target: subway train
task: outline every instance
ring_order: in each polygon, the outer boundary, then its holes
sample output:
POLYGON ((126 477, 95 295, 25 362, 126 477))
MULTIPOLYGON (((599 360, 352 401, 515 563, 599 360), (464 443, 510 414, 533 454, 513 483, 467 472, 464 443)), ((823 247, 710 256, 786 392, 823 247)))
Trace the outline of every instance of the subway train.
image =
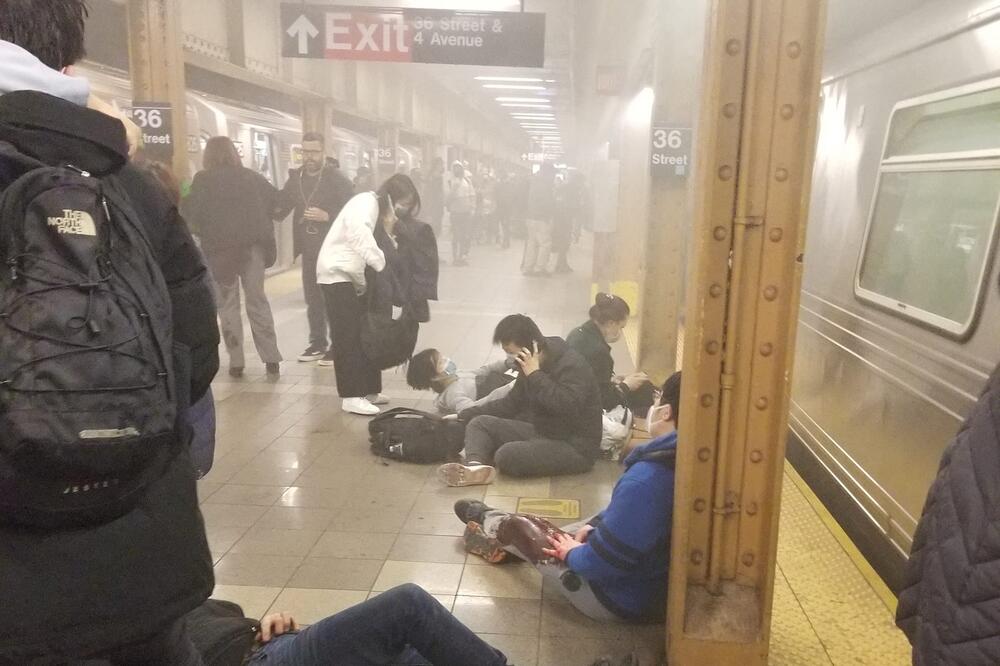
POLYGON ((826 56, 792 391, 788 459, 817 493, 890 587, 898 590, 917 522, 942 454, 975 403, 1000 354, 1000 297, 995 246, 1000 190, 1000 5, 961 0, 925 3, 888 26, 826 56))
MULTIPOLYGON (((194 175, 201 167, 202 152, 207 138, 220 135, 228 136, 234 141, 246 167, 256 170, 277 187, 281 187, 287 178, 288 169, 300 164, 301 121, 299 117, 275 109, 260 107, 197 91, 188 91, 187 96, 186 121, 189 172, 194 175)), ((360 166, 370 164, 376 149, 376 138, 341 128, 333 128, 334 139, 330 154, 338 158, 346 175, 353 178, 360 166)), ((77 68, 80 75, 89 79, 96 94, 115 103, 123 110, 132 105, 131 86, 127 73, 92 63, 77 68)), ((291 224, 277 225, 278 260, 273 271, 289 268, 293 261, 291 224)), ((400 161, 415 167, 420 157, 411 147, 400 147, 400 161)))

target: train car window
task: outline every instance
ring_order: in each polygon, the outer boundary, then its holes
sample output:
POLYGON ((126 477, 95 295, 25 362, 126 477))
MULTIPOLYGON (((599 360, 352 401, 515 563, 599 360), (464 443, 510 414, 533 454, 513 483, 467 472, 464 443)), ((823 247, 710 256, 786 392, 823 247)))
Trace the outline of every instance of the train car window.
POLYGON ((948 335, 962 337, 972 332, 995 239, 1000 200, 1000 80, 900 103, 892 113, 867 232, 858 267, 855 289, 857 295, 903 316, 923 322, 948 335))

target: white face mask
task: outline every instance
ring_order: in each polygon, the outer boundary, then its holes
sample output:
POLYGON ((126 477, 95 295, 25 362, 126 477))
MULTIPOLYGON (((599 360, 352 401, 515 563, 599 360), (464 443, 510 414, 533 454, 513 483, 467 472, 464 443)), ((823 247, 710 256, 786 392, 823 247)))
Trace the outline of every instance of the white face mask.
POLYGON ((647 431, 654 436, 658 436, 669 422, 666 417, 666 413, 669 409, 669 405, 660 405, 651 408, 647 415, 647 431))

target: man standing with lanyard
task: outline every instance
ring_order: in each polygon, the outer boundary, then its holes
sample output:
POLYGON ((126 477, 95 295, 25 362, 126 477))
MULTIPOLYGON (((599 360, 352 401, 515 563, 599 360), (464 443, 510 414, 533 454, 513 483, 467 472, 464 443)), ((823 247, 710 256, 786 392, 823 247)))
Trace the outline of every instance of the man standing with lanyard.
POLYGON ((332 366, 332 350, 328 349, 329 341, 324 298, 316 280, 317 259, 324 240, 333 221, 353 194, 353 184, 340 172, 338 161, 326 157, 324 136, 320 133, 310 132, 303 135, 302 148, 303 167, 289 170, 289 178, 280 194, 275 219, 283 219, 294 209, 294 253, 302 256, 302 281, 309 325, 309 346, 297 359, 302 362, 319 361, 319 365, 332 366))

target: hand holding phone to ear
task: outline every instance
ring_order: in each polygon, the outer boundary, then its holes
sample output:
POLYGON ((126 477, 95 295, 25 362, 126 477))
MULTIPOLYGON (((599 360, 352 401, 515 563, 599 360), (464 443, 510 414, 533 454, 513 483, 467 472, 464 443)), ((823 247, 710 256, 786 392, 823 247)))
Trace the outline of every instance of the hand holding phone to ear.
POLYGON ((537 342, 532 342, 532 349, 522 348, 516 355, 517 361, 525 375, 528 376, 539 370, 539 361, 538 356, 539 352, 537 342))

